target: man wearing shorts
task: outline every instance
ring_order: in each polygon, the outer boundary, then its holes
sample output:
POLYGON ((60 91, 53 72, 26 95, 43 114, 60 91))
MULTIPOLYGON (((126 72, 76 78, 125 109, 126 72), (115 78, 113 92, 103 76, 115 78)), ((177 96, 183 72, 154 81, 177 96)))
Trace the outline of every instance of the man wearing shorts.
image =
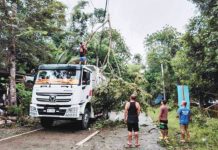
POLYGON ((138 135, 139 127, 138 123, 139 121, 138 117, 140 113, 140 106, 138 102, 136 102, 136 95, 134 94, 133 93, 130 97, 130 101, 126 103, 125 108, 124 116, 124 120, 127 124, 128 130, 128 143, 127 143, 130 148, 132 145, 132 132, 134 132, 135 141, 135 145, 136 147, 140 146, 138 139, 139 138, 138 135))
POLYGON ((80 45, 80 64, 84 63, 84 65, 86 65, 87 59, 86 57, 87 49, 84 43, 81 42, 80 45))
POLYGON ((191 119, 191 113, 190 109, 189 109, 185 106, 187 105, 186 101, 183 101, 182 103, 182 107, 178 109, 177 114, 179 116, 177 116, 179 119, 181 134, 181 142, 185 142, 185 134, 187 137, 188 142, 190 139, 190 135, 188 130, 188 126, 191 119))
POLYGON ((161 103, 159 116, 158 121, 159 119, 159 126, 161 133, 160 139, 162 139, 167 140, 168 138, 168 124, 167 126, 168 122, 168 109, 167 102, 166 100, 162 100, 161 103))

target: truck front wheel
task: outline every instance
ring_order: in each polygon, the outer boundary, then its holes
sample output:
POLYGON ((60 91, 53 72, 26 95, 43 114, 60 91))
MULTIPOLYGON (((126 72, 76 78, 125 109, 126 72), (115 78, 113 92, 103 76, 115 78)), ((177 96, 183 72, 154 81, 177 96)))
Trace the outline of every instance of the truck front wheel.
POLYGON ((82 124, 82 129, 87 129, 89 127, 90 115, 90 111, 86 108, 83 115, 82 114, 82 119, 81 126, 82 124))
POLYGON ((51 118, 40 118, 40 120, 42 127, 47 128, 48 128, 52 127, 54 120, 51 118))

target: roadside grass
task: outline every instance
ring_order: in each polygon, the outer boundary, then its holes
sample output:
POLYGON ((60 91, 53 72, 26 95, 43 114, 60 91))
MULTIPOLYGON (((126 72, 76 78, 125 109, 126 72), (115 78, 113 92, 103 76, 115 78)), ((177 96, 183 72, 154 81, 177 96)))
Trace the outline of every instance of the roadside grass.
MULTIPOLYGON (((189 130, 190 132, 191 138, 190 142, 183 143, 180 143, 180 137, 179 122, 177 118, 176 117, 176 109, 171 109, 173 110, 169 111, 168 117, 169 137, 169 143, 166 143, 161 141, 158 143, 163 146, 170 150, 173 149, 183 149, 204 150, 214 150, 218 149, 218 119, 213 118, 209 118, 196 108, 193 108, 192 111, 193 112, 192 121, 189 126, 189 130)), ((148 110, 148 114, 153 120, 155 124, 156 119, 157 120, 159 112, 159 108, 149 108, 148 110)))

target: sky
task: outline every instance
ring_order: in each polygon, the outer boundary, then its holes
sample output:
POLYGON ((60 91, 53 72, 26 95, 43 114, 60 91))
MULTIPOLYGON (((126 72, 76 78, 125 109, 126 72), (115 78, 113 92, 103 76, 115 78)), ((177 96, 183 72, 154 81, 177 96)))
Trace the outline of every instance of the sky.
MULTIPOLYGON (((109 2, 108 9, 110 14, 112 27, 118 30, 121 34, 126 42, 127 46, 130 48, 130 52, 133 54, 139 53, 143 55, 145 54, 145 49, 143 45, 144 40, 147 35, 155 32, 162 29, 165 25, 169 25, 175 27, 178 31, 183 33, 185 31, 185 27, 188 23, 189 19, 196 15, 197 12, 194 4, 187 0, 108 0, 109 2)), ((105 0, 86 0, 90 3, 87 9, 101 8, 105 8, 105 0)), ((79 0, 60 0, 71 10, 75 6, 79 0)))

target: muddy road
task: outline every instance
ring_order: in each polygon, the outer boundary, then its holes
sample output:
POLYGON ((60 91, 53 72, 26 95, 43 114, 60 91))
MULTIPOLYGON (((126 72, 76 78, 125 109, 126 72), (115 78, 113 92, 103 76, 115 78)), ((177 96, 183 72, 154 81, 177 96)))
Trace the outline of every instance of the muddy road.
MULTIPOLYGON (((100 132, 84 143, 78 146, 78 142, 79 143, 97 131, 95 130, 97 129, 81 130, 80 125, 75 123, 70 122, 68 123, 57 123, 53 128, 49 129, 42 129, 38 131, 28 134, 13 138, 4 141, 0 141, 0 150, 60 150, 71 150, 69 149, 76 150, 121 150, 126 149, 127 137, 127 130, 125 126, 119 127, 113 127, 105 129, 101 129, 100 132)), ((141 146, 138 148, 132 148, 130 149, 151 150, 161 150, 165 149, 158 144, 158 139, 159 135, 158 130, 153 124, 151 118, 141 115, 140 116, 140 125, 139 138, 141 146)), ((115 118, 119 120, 123 118, 122 113, 120 114, 112 114, 112 118, 115 118)))
POLYGON ((76 143, 82 140, 94 132, 96 131, 92 130, 81 130, 80 126, 78 124, 68 123, 63 123, 53 127, 52 129, 44 129, 25 135, 24 135, 10 139, 3 141, 0 142, 0 150, 50 150, 48 149, 57 150, 66 150, 73 149, 76 145, 76 143))

